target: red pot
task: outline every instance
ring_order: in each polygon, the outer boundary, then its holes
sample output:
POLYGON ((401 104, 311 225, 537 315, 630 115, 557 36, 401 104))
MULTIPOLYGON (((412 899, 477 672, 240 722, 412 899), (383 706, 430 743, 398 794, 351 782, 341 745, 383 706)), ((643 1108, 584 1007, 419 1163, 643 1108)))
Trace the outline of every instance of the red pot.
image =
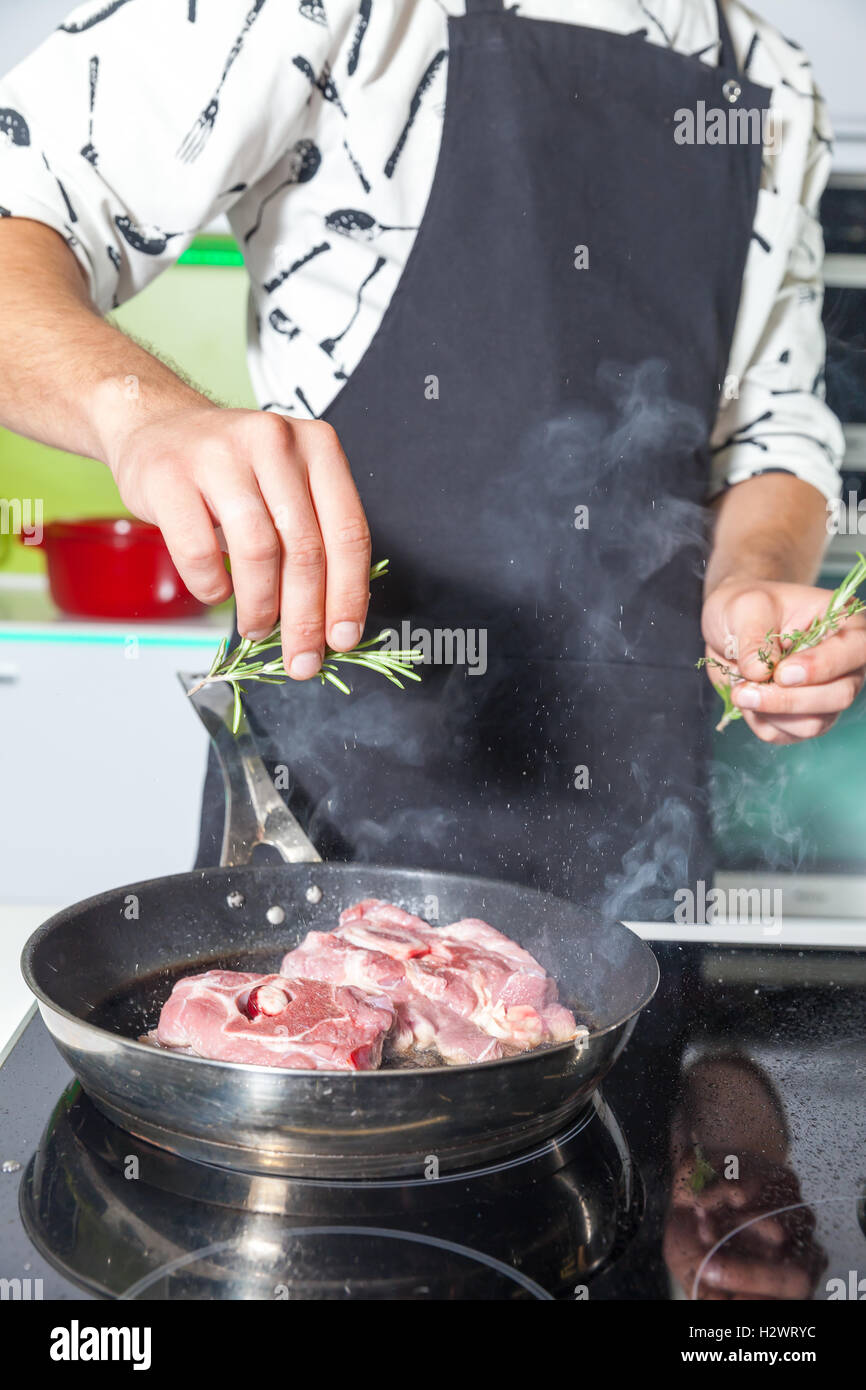
POLYGON ((45 524, 41 545, 45 552, 51 596, 58 607, 69 615, 110 619, 173 619, 194 616, 206 607, 190 594, 175 567, 159 528, 134 518, 91 518, 79 520, 55 521, 45 524))

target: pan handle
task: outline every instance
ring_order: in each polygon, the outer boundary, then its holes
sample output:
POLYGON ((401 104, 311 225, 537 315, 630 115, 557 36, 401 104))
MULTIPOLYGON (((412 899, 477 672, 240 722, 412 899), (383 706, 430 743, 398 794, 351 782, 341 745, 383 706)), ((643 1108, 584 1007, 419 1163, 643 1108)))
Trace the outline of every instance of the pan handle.
MULTIPOLYGON (((223 867, 249 864, 256 844, 271 844, 286 863, 320 863, 321 857, 277 792, 256 747, 245 713, 241 713, 241 720, 236 734, 232 732, 233 698, 227 683, 213 683, 198 690, 189 698, 211 739, 224 779, 226 811, 220 863, 223 867)), ((198 681, 198 677, 179 672, 179 679, 187 693, 198 681)))

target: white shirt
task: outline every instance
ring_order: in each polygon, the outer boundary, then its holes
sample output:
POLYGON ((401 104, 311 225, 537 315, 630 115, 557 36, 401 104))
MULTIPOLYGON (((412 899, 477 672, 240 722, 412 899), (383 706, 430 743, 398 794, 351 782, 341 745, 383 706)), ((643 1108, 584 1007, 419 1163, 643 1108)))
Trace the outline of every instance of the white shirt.
MULTIPOLYGON (((103 312, 128 299, 174 261, 216 214, 227 213, 251 278, 248 366, 260 404, 289 414, 321 416, 351 374, 379 327, 423 217, 439 152, 447 73, 447 14, 463 12, 460 0, 90 0, 0 84, 0 210, 46 222, 64 235, 89 276, 94 300, 103 312), (159 255, 135 249, 136 232, 156 244, 159 255)), ((844 437, 823 399, 822 240, 816 209, 830 168, 831 144, 825 111, 804 52, 735 0, 725 2, 737 58, 752 80, 772 90, 772 108, 784 138, 765 149, 763 177, 724 393, 715 427, 711 493, 767 469, 790 470, 829 496, 837 496, 844 437)), ((646 41, 717 63, 718 29, 714 0, 520 0, 519 16, 645 34, 646 41)))

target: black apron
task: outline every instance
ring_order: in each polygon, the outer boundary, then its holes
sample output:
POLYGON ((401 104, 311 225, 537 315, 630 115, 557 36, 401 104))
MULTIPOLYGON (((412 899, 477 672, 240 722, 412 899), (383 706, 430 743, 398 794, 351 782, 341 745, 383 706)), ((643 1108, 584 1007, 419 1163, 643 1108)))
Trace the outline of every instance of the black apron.
MULTIPOLYGON (((769 94, 738 74, 721 8, 719 67, 647 42, 645 36, 524 18, 493 0, 476 1, 450 23, 445 127, 430 200, 406 267, 374 340, 325 417, 339 432, 371 525, 375 558, 389 557, 392 575, 374 585, 367 633, 386 626, 425 634, 436 663, 423 667, 423 684, 399 692, 371 672, 350 672, 351 698, 317 682, 250 689, 246 708, 263 757, 324 857, 467 871, 530 883, 616 916, 666 918, 674 891, 712 874, 706 781, 709 729, 708 682, 697 672, 709 441, 728 359, 760 180, 760 144, 678 144, 673 137, 678 109, 765 108, 769 94)), ((218 859, 224 801, 213 759, 206 784, 199 865, 218 859)))

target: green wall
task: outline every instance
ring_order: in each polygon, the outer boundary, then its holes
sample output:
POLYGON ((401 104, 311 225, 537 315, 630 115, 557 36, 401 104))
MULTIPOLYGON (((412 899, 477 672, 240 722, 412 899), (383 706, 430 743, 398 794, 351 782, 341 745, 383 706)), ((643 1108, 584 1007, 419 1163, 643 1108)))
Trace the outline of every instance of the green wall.
MULTIPOLYGON (((230 239, 199 240, 186 256, 112 316, 119 325, 177 364, 190 378, 227 405, 256 406, 245 363, 247 276, 230 239)), ((8 498, 42 498, 45 521, 61 517, 121 514, 125 511, 110 473, 101 463, 52 449, 0 428, 0 496, 8 498)), ((0 536, 0 572, 42 571, 44 563, 38 547, 21 545, 16 537, 0 536)))

